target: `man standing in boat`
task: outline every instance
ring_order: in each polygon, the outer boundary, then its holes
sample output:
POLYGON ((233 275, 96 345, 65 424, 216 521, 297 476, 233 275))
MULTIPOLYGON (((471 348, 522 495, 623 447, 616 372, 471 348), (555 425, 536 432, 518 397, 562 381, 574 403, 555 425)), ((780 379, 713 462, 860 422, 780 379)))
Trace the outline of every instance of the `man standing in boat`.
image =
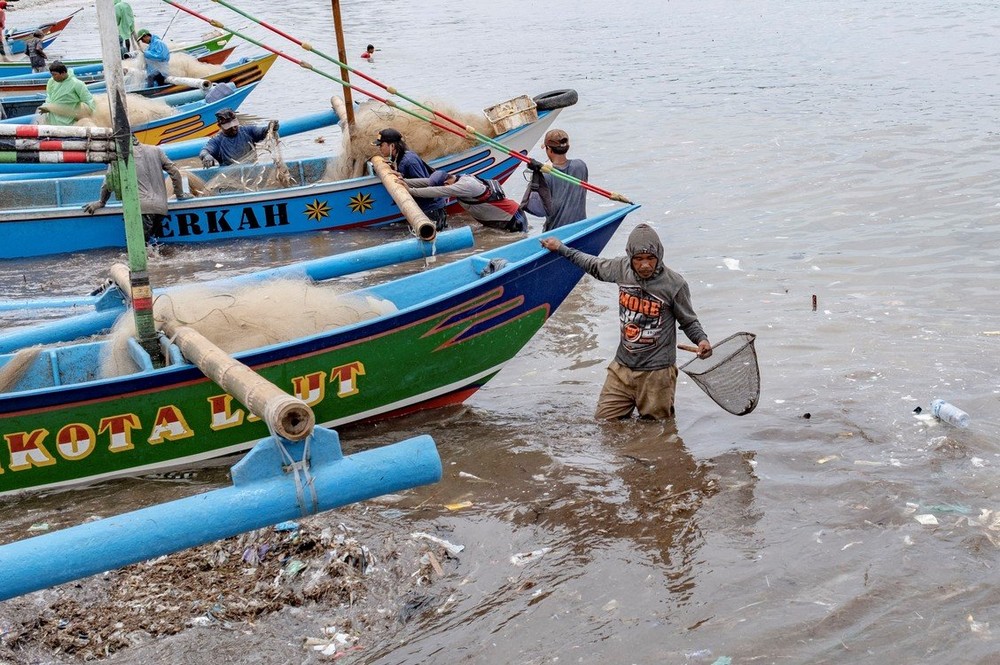
MULTIPOLYGON (((193 197, 183 191, 183 181, 179 170, 160 147, 143 144, 133 135, 132 140, 132 149, 136 172, 141 213, 144 236, 147 243, 155 239, 162 226, 162 222, 168 212, 168 197, 163 173, 168 173, 178 200, 183 200, 193 197)), ((82 208, 85 212, 91 215, 105 206, 113 192, 121 199, 118 189, 119 184, 113 168, 109 168, 107 176, 102 184, 99 200, 86 204, 82 208)))
POLYGON ((626 256, 612 259, 602 259, 562 244, 558 238, 549 236, 539 239, 543 247, 561 255, 600 281, 617 283, 619 288, 620 341, 615 357, 609 365, 594 417, 600 420, 628 419, 636 410, 640 418, 663 420, 673 419, 675 415, 674 400, 678 370, 676 363, 676 330, 678 326, 698 348, 698 357, 706 358, 712 355, 712 346, 698 319, 691 303, 690 289, 684 277, 662 264, 663 246, 655 230, 645 224, 639 224, 630 234, 626 247, 626 256))
POLYGON ((44 51, 43 42, 44 33, 40 30, 34 30, 32 37, 25 42, 25 52, 29 59, 33 73, 40 73, 46 71, 47 67, 47 56, 44 51))
POLYGON ((114 10, 119 36, 120 50, 123 58, 131 49, 131 40, 137 40, 135 36, 135 26, 134 13, 130 4, 125 0, 115 0, 114 10))
MULTIPOLYGON (((395 169, 403 179, 430 179, 432 168, 418 155, 408 147, 400 132, 393 128, 385 128, 379 132, 372 144, 379 148, 379 153, 386 162, 395 169)), ((446 199, 442 197, 418 199, 417 202, 423 213, 434 223, 439 232, 447 227, 446 199)))
POLYGON ((6 32, 6 12, 7 2, 4 0, 0 0, 0 60, 5 61, 9 60, 8 55, 10 55, 10 47, 7 41, 6 32))
MULTIPOLYGON (((574 183, 569 182, 546 172, 544 178, 550 192, 552 207, 547 213, 543 231, 548 231, 586 218, 586 190, 574 183)), ((581 159, 568 159, 567 154, 570 146, 568 133, 560 129, 553 129, 546 133, 543 143, 548 158, 553 168, 582 181, 587 181, 589 176, 587 164, 581 159)))
POLYGON ((46 100, 37 110, 42 124, 62 126, 72 125, 82 118, 91 116, 96 108, 96 103, 92 94, 85 84, 74 76, 73 72, 66 67, 62 62, 57 60, 50 64, 49 69, 51 77, 46 84, 46 100))
POLYGON ((236 163, 243 163, 255 161, 255 145, 262 141, 272 132, 277 137, 280 123, 274 119, 266 125, 241 126, 235 112, 230 108, 219 109, 216 115, 217 121, 221 131, 211 138, 200 151, 199 157, 204 167, 208 168, 218 165, 226 166, 236 163), (250 155, 254 155, 252 160, 247 159, 250 155))

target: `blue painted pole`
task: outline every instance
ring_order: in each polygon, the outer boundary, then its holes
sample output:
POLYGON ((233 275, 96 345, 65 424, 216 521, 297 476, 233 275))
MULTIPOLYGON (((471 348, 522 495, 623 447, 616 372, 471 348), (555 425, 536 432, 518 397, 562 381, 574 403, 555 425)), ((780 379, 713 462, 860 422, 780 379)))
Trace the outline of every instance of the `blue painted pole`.
POLYGON ((70 317, 0 334, 0 354, 11 353, 29 346, 69 341, 100 333, 111 328, 121 313, 126 311, 122 308, 96 311, 70 317))
POLYGON ((433 439, 426 435, 343 457, 336 431, 318 427, 306 442, 292 443, 263 439, 232 469, 233 486, 0 546, 0 600, 3 600, 288 520, 348 505, 377 496, 439 481, 443 472, 433 439), (301 475, 297 484, 282 453, 281 446, 298 462, 308 453, 309 477, 301 475))
MULTIPOLYGON (((474 236, 469 226, 439 233, 433 243, 413 238, 272 269, 214 281, 206 284, 222 282, 239 283, 278 278, 292 279, 305 276, 315 281, 320 281, 435 255, 474 247, 474 236)), ((101 333, 110 328, 125 309, 125 304, 116 288, 99 297, 88 296, 77 299, 43 299, 28 301, 0 301, 0 311, 10 311, 79 306, 95 303, 96 308, 103 303, 106 308, 102 311, 88 313, 0 334, 0 354, 9 353, 29 346, 67 341, 101 333), (117 294, 117 300, 108 297, 108 293, 117 294)), ((166 288, 157 291, 164 294, 172 289, 166 288)))

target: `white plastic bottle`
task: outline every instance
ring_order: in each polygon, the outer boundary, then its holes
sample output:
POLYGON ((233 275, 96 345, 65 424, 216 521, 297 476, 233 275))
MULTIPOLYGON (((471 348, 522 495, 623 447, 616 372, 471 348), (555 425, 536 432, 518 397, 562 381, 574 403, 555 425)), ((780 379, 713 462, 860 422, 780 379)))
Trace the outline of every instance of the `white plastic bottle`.
POLYGON ((968 427, 970 420, 969 415, 965 412, 951 404, 941 399, 934 399, 931 404, 931 411, 933 416, 956 427, 963 428, 968 427))

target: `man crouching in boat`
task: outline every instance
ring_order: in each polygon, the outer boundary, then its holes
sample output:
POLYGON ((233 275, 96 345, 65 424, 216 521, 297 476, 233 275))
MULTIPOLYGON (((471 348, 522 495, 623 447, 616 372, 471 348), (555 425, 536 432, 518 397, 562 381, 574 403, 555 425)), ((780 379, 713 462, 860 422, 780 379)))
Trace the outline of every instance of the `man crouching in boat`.
MULTIPOLYGON (((165 181, 162 174, 166 172, 171 179, 178 200, 190 199, 192 195, 183 192, 183 184, 180 171, 160 147, 143 144, 133 134, 132 139, 132 149, 136 172, 141 213, 144 236, 147 243, 154 239, 157 233, 162 227, 162 222, 168 211, 168 199, 165 181)), ((102 184, 99 200, 83 205, 82 209, 91 215, 105 206, 113 191, 120 200, 119 182, 115 169, 111 166, 102 184)))
POLYGON ((436 170, 427 178, 406 178, 400 179, 413 197, 424 198, 455 197, 462 208, 483 225, 510 232, 527 232, 527 218, 517 202, 506 197, 497 180, 485 180, 473 175, 460 174, 456 175, 443 170, 436 170))
POLYGON ((706 358, 712 355, 712 347, 692 306, 689 286, 681 275, 662 264, 663 246, 656 232, 647 224, 639 224, 630 234, 626 247, 627 256, 611 259, 603 259, 563 245, 559 239, 551 236, 539 239, 543 247, 563 256, 598 280, 617 283, 619 287, 620 342, 614 359, 608 367, 606 379, 598 401, 595 416, 598 420, 616 420, 630 417, 635 410, 641 418, 664 420, 675 417, 674 400, 678 369, 676 365, 676 330, 678 326, 699 349, 698 357, 706 358))
POLYGON ((74 125, 78 119, 91 116, 96 108, 96 103, 92 94, 85 84, 77 78, 62 62, 57 60, 50 64, 49 69, 51 77, 46 84, 46 100, 35 112, 41 114, 39 124, 65 126, 74 125))
POLYGON ((266 125, 241 126, 235 112, 231 109, 225 107, 216 113, 217 122, 221 130, 207 142, 200 152, 199 157, 204 167, 209 168, 216 165, 224 166, 256 160, 255 150, 257 143, 262 142, 272 131, 277 138, 279 124, 277 120, 272 120, 266 125), (255 155, 253 160, 246 160, 251 155, 255 155))

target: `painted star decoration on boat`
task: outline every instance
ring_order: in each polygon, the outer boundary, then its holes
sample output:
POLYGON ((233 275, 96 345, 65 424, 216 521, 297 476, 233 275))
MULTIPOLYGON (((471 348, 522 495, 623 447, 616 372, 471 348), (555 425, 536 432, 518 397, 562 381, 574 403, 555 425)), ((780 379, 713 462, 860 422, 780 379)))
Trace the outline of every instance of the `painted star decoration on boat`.
POLYGON ((306 215, 310 220, 319 221, 329 215, 330 209, 326 202, 314 199, 312 203, 306 205, 306 215))
POLYGON ((360 213, 364 213, 373 207, 374 200, 372 196, 366 193, 360 193, 350 198, 349 206, 352 212, 360 213))

